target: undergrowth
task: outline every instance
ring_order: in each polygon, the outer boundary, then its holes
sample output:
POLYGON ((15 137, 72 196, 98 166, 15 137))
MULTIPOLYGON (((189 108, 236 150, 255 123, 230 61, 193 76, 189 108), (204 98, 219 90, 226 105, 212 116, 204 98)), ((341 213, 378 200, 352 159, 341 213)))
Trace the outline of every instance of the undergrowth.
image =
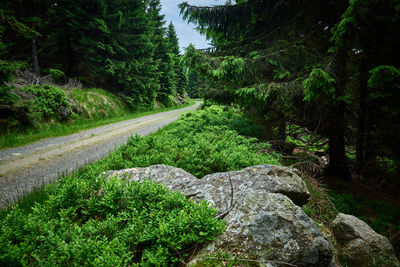
POLYGON ((136 263, 161 266, 182 261, 186 250, 195 243, 199 244, 211 240, 224 229, 224 223, 214 218, 215 210, 210 209, 204 201, 198 205, 189 200, 181 193, 170 191, 161 185, 150 182, 129 182, 122 179, 112 178, 108 180, 104 175, 93 179, 88 180, 75 177, 61 184, 54 191, 45 205, 36 205, 28 216, 18 208, 9 214, 2 223, 0 239, 0 264, 18 264, 38 266, 70 265, 111 266, 132 265, 136 263))
POLYGON ((67 120, 60 121, 53 119, 44 122, 43 119, 40 123, 20 125, 16 127, 12 126, 12 130, 4 131, 0 135, 0 149, 14 147, 28 144, 44 138, 50 137, 63 136, 84 130, 112 123, 135 118, 160 112, 172 110, 189 106, 194 104, 193 100, 183 105, 167 108, 162 108, 139 112, 131 113, 125 105, 114 95, 102 89, 74 89, 67 93, 67 96, 74 100, 75 104, 70 107, 73 111, 67 120))
POLYGON ((256 152, 264 150, 268 146, 264 143, 259 143, 255 137, 246 137, 238 134, 239 129, 242 134, 251 135, 255 126, 230 110, 215 106, 202 110, 187 113, 176 123, 175 127, 158 135, 146 137, 134 136, 129 139, 127 145, 122 147, 117 153, 111 155, 110 169, 121 169, 135 167, 143 167, 158 164, 165 164, 182 168, 200 178, 207 174, 240 169, 250 166, 269 163, 279 165, 278 156, 263 152, 256 152))
POLYGON ((68 266, 79 265, 108 266, 131 265, 135 264, 164 266, 181 263, 192 246, 214 239, 224 228, 223 223, 215 218, 215 210, 210 209, 205 203, 195 204, 179 193, 173 193, 160 185, 148 182, 142 184, 121 179, 110 179, 101 174, 106 170, 130 167, 143 167, 155 164, 166 164, 182 168, 200 177, 213 172, 235 170, 252 165, 269 163, 278 164, 278 155, 260 153, 266 145, 260 144, 256 138, 240 136, 236 130, 237 125, 248 125, 240 130, 250 136, 254 125, 230 110, 213 106, 208 108, 183 115, 173 126, 147 137, 134 136, 124 145, 104 159, 86 166, 75 173, 43 188, 0 214, 0 265, 61 265, 68 266), (38 201, 33 205, 36 196, 38 201))
MULTIPOLYGON (((368 198, 359 194, 341 193, 332 191, 328 193, 336 207, 340 212, 353 215, 358 217, 369 224, 375 231, 386 236, 391 239, 397 236, 400 234, 400 210, 395 205, 382 201, 366 199, 368 198)), ((399 238, 397 237, 397 243, 399 238)))

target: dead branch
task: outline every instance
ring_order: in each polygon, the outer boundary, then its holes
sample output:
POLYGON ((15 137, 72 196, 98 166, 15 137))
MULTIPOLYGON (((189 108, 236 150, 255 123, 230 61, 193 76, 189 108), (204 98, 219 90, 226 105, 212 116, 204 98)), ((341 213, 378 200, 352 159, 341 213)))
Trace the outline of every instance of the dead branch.
POLYGON ((197 193, 193 193, 191 194, 185 195, 186 199, 188 199, 195 196, 199 194, 199 192, 195 192, 197 193))

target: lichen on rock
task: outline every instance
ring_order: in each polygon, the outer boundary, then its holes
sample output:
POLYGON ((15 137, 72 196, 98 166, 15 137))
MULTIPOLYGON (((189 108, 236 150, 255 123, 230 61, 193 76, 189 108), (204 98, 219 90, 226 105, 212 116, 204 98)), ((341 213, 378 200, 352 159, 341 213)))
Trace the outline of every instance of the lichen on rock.
POLYGON ((392 246, 387 238, 375 232, 368 224, 354 216, 345 214, 339 213, 331 225, 336 239, 340 246, 339 254, 342 261, 350 266, 400 266, 400 264, 396 257, 392 246))

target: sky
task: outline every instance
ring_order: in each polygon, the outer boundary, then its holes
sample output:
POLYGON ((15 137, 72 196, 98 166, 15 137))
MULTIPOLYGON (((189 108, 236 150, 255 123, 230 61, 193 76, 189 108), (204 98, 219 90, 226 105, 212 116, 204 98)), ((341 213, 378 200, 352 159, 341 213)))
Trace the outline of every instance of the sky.
MULTIPOLYGON (((193 24, 189 24, 185 21, 183 21, 179 14, 181 10, 176 6, 180 3, 186 1, 184 0, 161 0, 162 9, 161 13, 165 15, 166 26, 172 21, 175 27, 179 40, 179 44, 183 53, 183 48, 186 47, 191 43, 198 49, 210 47, 210 46, 206 40, 205 36, 201 35, 195 30, 194 31, 195 25, 193 24)), ((205 6, 220 5, 225 4, 226 0, 185 0, 191 5, 205 6)))

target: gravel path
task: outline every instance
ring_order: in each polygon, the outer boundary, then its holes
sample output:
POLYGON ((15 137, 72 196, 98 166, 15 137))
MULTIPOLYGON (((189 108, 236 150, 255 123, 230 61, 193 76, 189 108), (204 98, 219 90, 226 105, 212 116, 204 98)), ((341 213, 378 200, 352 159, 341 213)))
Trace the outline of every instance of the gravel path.
POLYGON ((14 202, 23 195, 31 191, 35 188, 54 181, 62 175, 70 173, 87 164, 103 158, 122 144, 126 143, 127 139, 132 135, 138 134, 144 136, 154 132, 179 118, 180 115, 190 110, 195 110, 199 105, 199 101, 195 105, 182 109, 155 114, 103 126, 62 137, 50 138, 42 140, 26 146, 4 150, 0 150, 0 208, 14 202))

